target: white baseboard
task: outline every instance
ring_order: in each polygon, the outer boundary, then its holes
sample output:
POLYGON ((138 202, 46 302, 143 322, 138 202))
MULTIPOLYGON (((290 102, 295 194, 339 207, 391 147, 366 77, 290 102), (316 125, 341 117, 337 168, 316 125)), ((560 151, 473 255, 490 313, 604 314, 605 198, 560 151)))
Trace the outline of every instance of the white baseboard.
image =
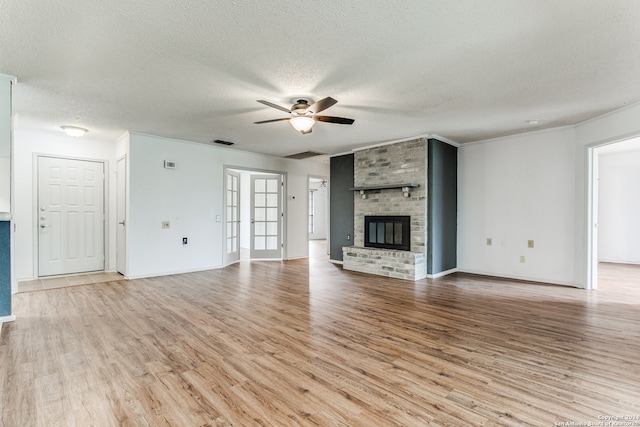
POLYGON ((599 262, 608 263, 623 264, 636 265, 640 265, 640 262, 632 261, 625 261, 618 259, 599 259, 598 263, 599 262))
POLYGON ((453 268, 453 269, 448 270, 438 273, 432 275, 428 274, 427 273, 426 278, 433 279, 445 276, 446 275, 452 274, 457 272, 458 270, 457 268, 453 268))
POLYGON ((494 273, 463 269, 458 269, 458 272, 490 277, 495 278, 509 279, 514 280, 546 284, 566 286, 570 287, 581 288, 574 283, 558 281, 554 281, 545 279, 528 277, 524 276, 508 275, 499 275, 494 273))

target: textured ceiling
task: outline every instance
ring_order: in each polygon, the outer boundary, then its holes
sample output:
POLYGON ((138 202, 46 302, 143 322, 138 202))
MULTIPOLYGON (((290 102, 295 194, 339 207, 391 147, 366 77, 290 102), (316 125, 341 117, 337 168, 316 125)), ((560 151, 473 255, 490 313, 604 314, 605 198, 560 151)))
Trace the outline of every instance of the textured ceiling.
POLYGON ((128 130, 200 142, 218 139, 235 142, 234 148, 282 156, 310 150, 334 154, 370 144, 426 134, 437 134, 461 143, 538 129, 573 124, 640 100, 640 1, 598 0, 498 0, 494 1, 406 0, 259 1, 83 0, 0 0, 0 73, 17 76, 14 103, 18 127, 55 130, 64 123, 88 128, 93 137, 114 140, 128 130), (356 119, 353 126, 317 122, 311 134, 301 135, 284 122, 255 125, 254 121, 285 117, 285 113, 255 102, 260 98, 288 107, 299 97, 319 99, 329 95, 340 101, 324 113, 356 119), (540 121, 536 126, 525 123, 532 118, 540 121))

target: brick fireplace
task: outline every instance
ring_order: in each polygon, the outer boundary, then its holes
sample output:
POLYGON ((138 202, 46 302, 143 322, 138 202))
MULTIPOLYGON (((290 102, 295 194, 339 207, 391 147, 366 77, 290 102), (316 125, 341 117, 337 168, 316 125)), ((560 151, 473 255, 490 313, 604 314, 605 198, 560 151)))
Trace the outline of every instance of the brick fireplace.
POLYGON ((351 270, 410 280, 419 280, 427 276, 426 243, 427 202, 426 197, 427 185, 427 140, 423 138, 356 151, 354 155, 354 188, 365 189, 354 191, 354 246, 343 246, 343 268, 351 270), (366 216, 409 217, 410 237, 409 250, 392 249, 365 245, 365 220, 366 216), (417 184, 412 187, 404 187, 405 184, 417 184))

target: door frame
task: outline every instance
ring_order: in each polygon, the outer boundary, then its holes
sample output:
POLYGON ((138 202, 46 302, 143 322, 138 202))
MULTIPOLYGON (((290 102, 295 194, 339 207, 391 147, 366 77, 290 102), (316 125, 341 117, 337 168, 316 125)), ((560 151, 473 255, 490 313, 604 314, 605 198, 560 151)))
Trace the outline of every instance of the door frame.
MULTIPOLYGON (((117 176, 118 170, 118 165, 120 161, 124 161, 124 172, 125 176, 124 185, 124 214, 125 218, 124 255, 124 272, 120 272, 123 276, 127 277, 128 273, 128 254, 129 230, 127 221, 129 217, 129 211, 128 188, 129 190, 128 180, 129 176, 128 169, 129 164, 127 155, 126 154, 115 159, 115 169, 114 173, 115 179, 115 197, 114 201, 115 205, 114 218, 114 228, 115 232, 114 241, 115 254, 114 265, 114 270, 118 273, 118 252, 119 248, 118 241, 118 210, 120 201, 119 198, 119 177, 117 176)), ((109 223, 105 220, 107 224, 109 223)))
POLYGON ((240 255, 241 247, 240 239, 241 227, 241 213, 243 205, 241 202, 242 184, 242 177, 240 172, 234 169, 225 169, 223 187, 223 223, 222 227, 223 231, 223 251, 222 255, 223 259, 223 266, 231 265, 240 261, 241 253, 240 255), (228 221, 227 223, 228 217, 227 213, 229 208, 227 195, 229 190, 228 187, 229 183, 227 179, 231 176, 237 178, 238 184, 237 192, 238 198, 237 202, 238 214, 239 217, 236 225, 237 255, 237 259, 230 259, 227 250, 228 243, 227 239, 228 221))
MULTIPOLYGON (((309 195, 311 184, 311 179, 318 179, 323 180, 327 182, 327 190, 325 204, 326 203, 324 217, 325 215, 325 225, 324 223, 327 246, 327 253, 329 253, 330 243, 330 214, 329 216, 330 208, 329 192, 330 188, 330 177, 319 175, 313 175, 309 174, 307 177, 307 187, 306 210, 308 216, 310 208, 309 203, 309 195)), ((307 235, 307 251, 308 255, 310 255, 308 247, 310 240, 308 232, 307 235)))
MULTIPOLYGON (((287 204, 289 198, 288 193, 288 173, 285 171, 266 169, 252 167, 223 164, 221 184, 219 188, 222 192, 224 210, 222 217, 222 234, 221 245, 223 261, 223 268, 230 264, 224 264, 224 252, 226 241, 226 192, 224 186, 227 169, 237 170, 239 171, 281 175, 283 184, 282 193, 282 207, 284 215, 282 218, 282 237, 283 241, 282 254, 282 260, 288 259, 287 240, 288 209, 287 204)), ((248 207, 241 203, 241 210, 250 209, 250 206, 248 207)))
MULTIPOLYGON (((39 157, 46 157, 66 160, 89 161, 103 164, 104 176, 103 202, 104 218, 104 225, 103 230, 104 236, 103 240, 104 262, 104 271, 108 271, 110 263, 109 248, 110 250, 110 212, 109 199, 111 170, 109 160, 84 157, 65 156, 63 155, 38 152, 32 154, 32 204, 31 208, 32 212, 32 246, 31 244, 32 254, 34 279, 40 277, 39 266, 39 241, 38 237, 39 229, 38 211, 39 185, 39 157)), ((55 276, 46 276, 49 277, 57 277, 55 276)))
POLYGON ((627 135, 596 142, 585 147, 586 153, 587 172, 586 176, 587 196, 586 241, 587 239, 585 263, 585 289, 594 290, 598 289, 598 269, 599 257, 598 253, 599 189, 599 148, 640 137, 639 133, 632 133, 627 135))

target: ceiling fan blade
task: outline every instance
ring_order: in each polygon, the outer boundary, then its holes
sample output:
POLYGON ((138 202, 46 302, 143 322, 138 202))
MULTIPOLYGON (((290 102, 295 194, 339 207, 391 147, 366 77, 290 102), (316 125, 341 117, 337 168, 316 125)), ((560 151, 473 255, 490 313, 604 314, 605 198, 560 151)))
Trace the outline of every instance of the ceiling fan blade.
POLYGON ((290 110, 286 108, 270 102, 265 100, 257 100, 257 102, 261 103, 267 106, 269 106, 288 113, 292 113, 291 112, 290 110))
POLYGON ((353 119, 340 117, 328 116, 313 116, 314 119, 318 121, 325 122, 350 125, 356 121, 353 119))
POLYGON ((290 120, 290 118, 278 118, 280 119, 275 119, 260 121, 254 122, 254 124, 259 124, 275 122, 280 121, 290 120))
POLYGON ((318 101, 312 105, 312 106, 308 109, 314 113, 318 113, 332 106, 338 102, 338 101, 330 97, 326 97, 318 101))

